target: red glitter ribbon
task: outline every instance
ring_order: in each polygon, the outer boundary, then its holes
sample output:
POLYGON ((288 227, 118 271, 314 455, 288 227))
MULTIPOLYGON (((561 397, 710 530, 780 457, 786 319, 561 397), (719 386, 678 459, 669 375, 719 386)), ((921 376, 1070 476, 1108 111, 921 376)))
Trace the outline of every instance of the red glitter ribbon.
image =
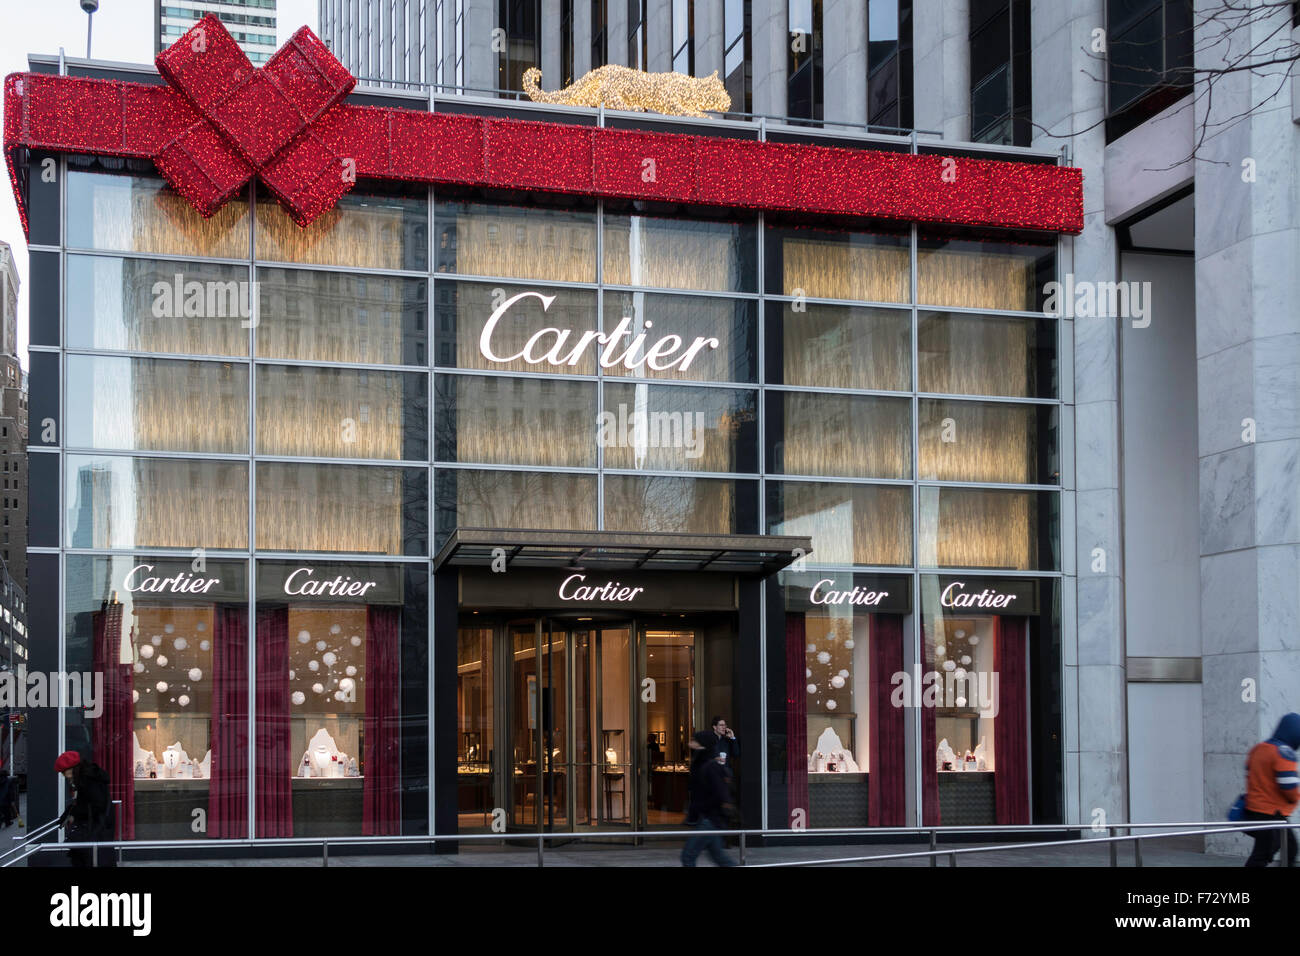
POLYGON ((467 185, 778 211, 1073 233, 1082 231, 1082 170, 1059 165, 765 142, 350 105, 342 102, 356 82, 310 30, 303 28, 262 68, 254 68, 217 19, 209 14, 156 60, 168 87, 33 73, 10 74, 4 83, 4 151, 25 232, 28 226, 18 153, 23 149, 152 159, 169 183, 207 217, 257 175, 302 227, 333 206, 358 178, 467 185))

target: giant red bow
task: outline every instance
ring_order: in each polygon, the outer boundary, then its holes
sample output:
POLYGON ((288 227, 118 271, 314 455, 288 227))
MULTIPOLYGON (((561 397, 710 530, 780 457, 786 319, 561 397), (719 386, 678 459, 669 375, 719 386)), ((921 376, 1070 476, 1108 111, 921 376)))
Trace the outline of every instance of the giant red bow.
POLYGON ((216 16, 208 14, 155 60, 160 73, 195 109, 202 118, 163 146, 153 158, 162 175, 206 216, 210 215, 257 174, 299 225, 305 225, 334 204, 355 183, 355 163, 331 149, 313 129, 319 119, 352 90, 356 81, 308 27, 303 27, 261 68, 255 68, 216 16))

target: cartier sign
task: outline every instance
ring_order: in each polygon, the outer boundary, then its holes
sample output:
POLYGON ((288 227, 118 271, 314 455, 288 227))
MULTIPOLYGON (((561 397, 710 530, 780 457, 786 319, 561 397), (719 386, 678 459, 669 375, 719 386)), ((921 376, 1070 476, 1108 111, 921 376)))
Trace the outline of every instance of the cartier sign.
POLYGON ((220 584, 221 579, 217 577, 207 577, 184 571, 179 571, 174 574, 155 573, 155 565, 141 564, 135 566, 128 572, 123 581, 123 588, 129 592, 185 594, 206 594, 215 586, 220 584))
POLYGON ((967 591, 965 582, 953 581, 941 592, 940 603, 942 607, 969 608, 974 607, 1004 609, 1016 600, 1017 594, 1003 593, 987 588, 977 591, 967 591))
POLYGON ((876 606, 889 597, 889 590, 876 590, 855 586, 848 590, 836 589, 834 580, 827 578, 817 582, 810 591, 809 597, 810 603, 822 605, 839 605, 848 604, 853 605, 876 606))
POLYGON ((643 613, 733 610, 736 606, 737 585, 734 576, 722 573, 683 574, 678 572, 648 572, 635 570, 603 571, 592 568, 559 570, 520 568, 501 573, 467 568, 459 572, 459 602, 462 607, 486 609, 516 609, 527 608, 592 611, 609 610, 643 613))
MULTIPOLYGON (((534 298, 541 300, 543 311, 547 311, 557 296, 527 290, 504 300, 491 314, 484 326, 479 341, 479 349, 484 358, 495 363, 509 363, 521 360, 529 365, 546 364, 557 367, 578 365, 586 351, 594 346, 599 348, 599 363, 604 369, 621 365, 631 371, 644 365, 655 372, 677 368, 685 372, 702 350, 718 348, 720 340, 710 337, 697 337, 683 349, 684 339, 673 333, 649 340, 648 330, 632 334, 632 319, 623 316, 611 332, 584 331, 570 344, 573 330, 547 327, 538 330, 528 339, 523 348, 513 354, 501 355, 496 352, 493 343, 493 334, 505 313, 521 299, 534 298)), ((643 329, 650 330, 654 323, 645 320, 643 329)))
POLYGON ((560 584, 557 595, 561 601, 568 602, 602 601, 612 603, 630 603, 640 594, 645 591, 645 587, 632 587, 623 585, 616 581, 606 581, 602 584, 586 584, 587 576, 583 574, 572 574, 564 579, 560 584))
MULTIPOLYGON (((945 612, 952 611, 1020 616, 1031 616, 1039 614, 1039 581, 1028 578, 976 578, 963 575, 942 577, 937 580, 938 603, 945 612)), ((933 594, 927 587, 927 595, 933 594)))

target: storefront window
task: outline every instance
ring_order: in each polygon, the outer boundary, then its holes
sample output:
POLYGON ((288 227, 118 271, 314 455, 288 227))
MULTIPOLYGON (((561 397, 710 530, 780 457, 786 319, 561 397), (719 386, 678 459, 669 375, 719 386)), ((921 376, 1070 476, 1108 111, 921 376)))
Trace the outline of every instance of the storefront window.
POLYGON ((922 486, 919 490, 918 536, 920 567, 1014 570, 1054 570, 1060 565, 1057 549, 1059 519, 1057 493, 1047 492, 951 487, 922 486))
POLYGON ((605 293, 603 323, 606 334, 621 336, 612 357, 627 356, 604 368, 605 375, 690 381, 757 382, 757 303, 752 300, 613 291, 605 293))
POLYGON ((412 188, 405 193, 395 192, 389 194, 352 192, 343 195, 334 206, 315 219, 307 229, 297 226, 283 207, 265 192, 259 193, 257 208, 256 256, 260 261, 309 263, 360 269, 399 269, 423 271, 427 269, 427 201, 424 187, 412 188))
POLYGON ((495 781, 493 771, 497 729, 494 724, 495 671, 493 665, 494 631, 492 627, 462 626, 457 631, 457 812, 460 829, 484 828, 490 825, 494 808, 495 781))
POLYGON ((259 550, 342 552, 393 555, 425 553, 427 520, 426 516, 427 478, 425 469, 362 465, 316 464, 260 461, 257 466, 257 546, 259 550))
POLYGON ((1034 311, 1040 309, 1044 285, 1053 278, 1055 244, 1048 246, 1006 242, 995 242, 964 238, 965 233, 954 233, 952 238, 922 235, 918 243, 918 301, 922 304, 961 308, 1034 311))
POLYGON ((435 475, 438 538, 434 551, 457 526, 517 529, 594 529, 596 525, 596 476, 592 474, 459 469, 442 468, 435 475))
POLYGON ((765 306, 767 319, 766 368, 768 383, 829 388, 911 391, 911 315, 904 310, 798 303, 767 302, 765 306))
POLYGON ((423 597, 412 589, 413 575, 424 575, 423 567, 376 563, 262 562, 257 565, 257 750, 263 761, 257 776, 259 820, 264 836, 393 835, 403 831, 403 789, 419 792, 423 783, 408 761, 427 746, 427 725, 404 704, 404 692, 415 688, 427 694, 427 680, 421 668, 412 674, 410 665, 418 662, 415 645, 427 642, 423 597))
POLYGON ((69 347, 201 355, 244 356, 248 355, 249 295, 249 272, 247 266, 69 254, 67 261, 65 289, 68 343, 69 347))
POLYGON ((597 429, 606 468, 722 472, 757 472, 757 412, 755 392, 750 390, 612 383, 604 385, 604 407, 597 429))
POLYGON ((810 827, 901 826, 906 824, 905 710, 892 700, 903 672, 905 616, 910 612, 910 582, 908 578, 853 574, 826 575, 788 572, 778 575, 785 608, 788 804, 792 826, 800 820, 810 827))
POLYGON ((1052 484, 1059 480, 1055 456, 1057 406, 927 399, 919 400, 919 471, 921 479, 1029 484, 1052 484))
POLYGON ((245 549, 248 545, 248 467, 246 463, 196 459, 138 458, 68 454, 64 459, 67 545, 76 548, 127 548, 144 547, 224 549, 245 549))
POLYGON ((66 445, 79 448, 166 451, 217 452, 248 454, 248 365, 223 362, 182 361, 71 354, 67 358, 66 445))
POLYGON ((435 265, 436 272, 463 275, 579 282, 596 281, 596 225, 594 211, 569 210, 464 201, 444 200, 435 203, 436 238, 435 265))
POLYGON ((843 231, 807 228, 797 225, 770 224, 765 239, 767 292, 774 295, 879 302, 910 302, 910 235, 906 229, 882 225, 867 231, 843 231))
POLYGON ((751 292, 756 291, 756 228, 753 222, 731 222, 694 219, 674 219, 606 213, 604 223, 604 256, 603 281, 609 285, 718 291, 751 292))
POLYGON ((808 536, 813 539, 813 551, 808 560, 815 565, 911 566, 912 560, 912 492, 909 486, 768 480, 767 486, 768 534, 808 536))
POLYGON ((117 801, 117 828, 124 839, 194 839, 247 836, 248 775, 247 712, 248 587, 246 561, 193 561, 173 557, 72 555, 67 560, 66 630, 68 671, 83 679, 83 699, 67 705, 66 745, 107 770, 111 798, 117 801))
POLYGON ((717 534, 754 533, 757 515, 757 482, 706 478, 608 475, 604 478, 605 526, 609 530, 672 533, 717 534))
POLYGON ((438 367, 554 374, 596 374, 601 347, 594 342, 597 320, 597 295, 590 291, 527 286, 499 286, 468 282, 438 281, 434 285, 436 301, 435 362, 438 367))
POLYGON ((437 457, 440 461, 495 464, 596 467, 597 388, 595 382, 567 381, 562 379, 440 374, 435 379, 437 416, 435 425, 437 457))
POLYGON ((770 470, 776 473, 840 477, 900 479, 911 478, 911 403, 908 399, 812 392, 777 391, 768 393, 767 435, 771 451, 770 470))
POLYGON ((424 374, 352 369, 259 365, 257 369, 257 453, 281 456, 421 460, 427 458, 427 380, 424 374))
MULTIPOLYGON (((70 248, 144 252, 173 255, 247 259, 249 252, 249 223, 247 199, 236 195, 208 219, 203 217, 188 200, 172 190, 161 177, 152 174, 151 164, 144 164, 150 171, 131 174, 69 169, 67 177, 67 244, 70 248)), ((95 170, 101 161, 87 158, 85 164, 95 170)), ((70 165, 83 159, 69 159, 70 165)))
POLYGON ((921 311, 918 318, 918 386, 920 391, 929 393, 1054 398, 1057 390, 1056 342, 1057 324, 1053 320, 921 311))
POLYGON ((427 364, 428 281, 384 275, 360 275, 344 272, 259 268, 257 272, 260 305, 255 335, 258 357, 367 364, 422 365, 427 364))

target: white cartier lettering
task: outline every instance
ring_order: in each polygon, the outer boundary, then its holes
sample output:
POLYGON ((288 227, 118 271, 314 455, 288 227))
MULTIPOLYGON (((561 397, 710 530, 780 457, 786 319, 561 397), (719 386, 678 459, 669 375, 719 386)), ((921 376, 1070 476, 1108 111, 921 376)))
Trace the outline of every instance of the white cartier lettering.
POLYGON ((215 585, 220 583, 220 578, 201 578, 186 572, 180 572, 170 577, 160 577, 147 575, 154 570, 154 566, 142 564, 134 567, 128 572, 123 581, 124 589, 131 592, 162 593, 206 593, 215 585))
MULTIPOLYGON (((491 362, 508 363, 521 360, 530 365, 545 363, 554 366, 577 366, 584 352, 594 345, 603 346, 598 359, 602 367, 609 368, 621 365, 630 371, 645 365, 658 372, 678 368, 684 372, 704 349, 717 349, 720 340, 712 337, 697 337, 683 350, 683 339, 680 335, 669 334, 647 344, 647 331, 633 333, 633 320, 624 316, 609 334, 586 330, 579 336, 571 349, 564 350, 574 330, 546 327, 535 331, 520 351, 508 356, 498 355, 493 349, 492 336, 500 320, 511 306, 522 299, 535 298, 541 301, 543 311, 548 311, 556 296, 528 290, 504 300, 492 313, 484 325, 479 342, 480 353, 491 362)), ((643 323, 645 331, 651 329, 654 323, 647 321, 643 323)))
POLYGON ((602 601, 629 602, 646 589, 642 587, 632 587, 624 586, 619 582, 607 582, 602 585, 588 585, 582 584, 586 579, 585 575, 575 574, 566 578, 559 586, 558 595, 561 600, 570 601, 602 601))
POLYGON ((285 593, 291 595, 316 596, 326 595, 331 596, 364 596, 369 589, 377 586, 377 582, 371 581, 365 582, 341 575, 331 579, 308 580, 314 573, 314 569, 303 567, 292 572, 285 581, 283 588, 285 593), (304 576, 302 580, 298 581, 300 575, 304 576))
POLYGON ((872 606, 879 605, 888 595, 889 591, 871 591, 855 586, 851 591, 823 590, 824 586, 835 584, 832 579, 822 579, 815 584, 810 592, 810 601, 815 604, 828 605, 840 605, 844 604, 872 606))
POLYGON ((1013 594, 1001 594, 989 589, 985 589, 978 593, 954 593, 954 590, 964 592, 965 588, 964 582, 954 582, 945 588, 941 595, 941 605, 945 607, 983 607, 1005 608, 1017 597, 1013 594))

